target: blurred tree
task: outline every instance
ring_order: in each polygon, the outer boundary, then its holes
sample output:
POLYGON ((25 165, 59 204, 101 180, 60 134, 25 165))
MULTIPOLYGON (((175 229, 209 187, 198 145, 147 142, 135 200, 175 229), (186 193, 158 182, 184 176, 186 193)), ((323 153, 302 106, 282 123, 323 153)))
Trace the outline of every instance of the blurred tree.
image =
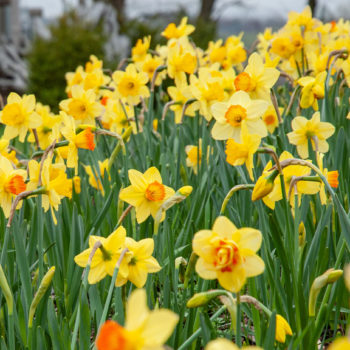
POLYGON ((59 100, 66 98, 65 89, 66 84, 65 77, 65 72, 74 71, 78 65, 82 65, 89 60, 89 56, 93 54, 102 59, 104 58, 104 45, 106 40, 100 27, 91 30, 91 26, 88 22, 82 21, 74 12, 70 12, 63 15, 55 24, 50 27, 51 39, 45 39, 38 37, 34 40, 32 48, 28 55, 29 71, 29 82, 28 91, 36 95, 38 101, 51 106, 57 112, 59 100))
POLYGON ((215 3, 216 0, 201 0, 200 11, 197 20, 200 19, 205 20, 203 21, 210 20, 211 20, 211 15, 213 11, 215 3))
POLYGON ((317 0, 308 0, 308 4, 310 7, 313 15, 315 14, 315 10, 317 5, 317 0))
POLYGON ((93 0, 96 1, 102 1, 111 5, 116 9, 117 15, 117 19, 119 26, 119 31, 124 34, 126 31, 125 24, 126 26, 126 17, 125 10, 126 0, 93 0))

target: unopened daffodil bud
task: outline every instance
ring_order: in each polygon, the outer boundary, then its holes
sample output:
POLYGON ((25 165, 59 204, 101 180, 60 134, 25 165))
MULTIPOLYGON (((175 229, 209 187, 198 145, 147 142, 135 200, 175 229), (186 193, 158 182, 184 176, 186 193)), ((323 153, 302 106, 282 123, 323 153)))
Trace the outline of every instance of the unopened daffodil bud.
POLYGON ((328 270, 323 274, 315 279, 311 287, 309 298, 309 315, 310 317, 315 316, 316 303, 318 295, 321 289, 327 285, 335 282, 343 275, 343 271, 341 270, 334 270, 333 268, 328 270))
POLYGON ((186 268, 187 264, 187 260, 182 257, 177 257, 175 260, 175 269, 179 270, 179 279, 182 284, 184 281, 186 268))
POLYGON ((279 342, 281 343, 285 343, 286 337, 286 335, 292 335, 292 330, 289 324, 286 320, 286 319, 281 316, 282 315, 277 314, 276 317, 276 324, 275 339, 279 342))
POLYGON ((177 191, 180 193, 180 194, 186 197, 187 197, 192 193, 193 187, 191 186, 184 186, 182 187, 177 191))
POLYGON ((278 174, 279 174, 278 170, 274 170, 271 174, 268 175, 264 174, 259 177, 256 183, 252 193, 252 200, 255 201, 260 199, 271 193, 274 187, 274 181, 278 174))
POLYGON ((73 181, 74 189, 77 194, 80 194, 81 192, 81 181, 80 177, 76 175, 76 176, 73 177, 73 181))
POLYGON ((202 306, 206 305, 209 301, 221 295, 226 294, 226 291, 222 290, 214 290, 210 291, 198 293, 197 293, 189 300, 188 301, 186 305, 189 308, 193 308, 202 306))
POLYGON ((303 222, 300 222, 298 229, 299 237, 299 246, 302 247, 303 247, 305 243, 305 239, 306 233, 305 226, 303 222))
POLYGON ((48 271, 43 278, 37 291, 31 304, 29 312, 28 321, 28 328, 32 328, 33 319, 37 306, 49 287, 53 278, 55 272, 55 268, 53 265, 48 271))

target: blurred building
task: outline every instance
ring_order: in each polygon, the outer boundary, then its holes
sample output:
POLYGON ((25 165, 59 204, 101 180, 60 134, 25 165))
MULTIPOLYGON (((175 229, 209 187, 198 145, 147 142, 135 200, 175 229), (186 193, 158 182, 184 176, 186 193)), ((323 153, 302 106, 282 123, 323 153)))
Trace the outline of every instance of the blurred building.
POLYGON ((22 57, 25 46, 25 42, 23 39, 20 17, 19 0, 0 0, 0 92, 2 96, 6 96, 11 91, 17 91, 21 92, 25 90, 27 79, 27 71, 25 63, 22 57))

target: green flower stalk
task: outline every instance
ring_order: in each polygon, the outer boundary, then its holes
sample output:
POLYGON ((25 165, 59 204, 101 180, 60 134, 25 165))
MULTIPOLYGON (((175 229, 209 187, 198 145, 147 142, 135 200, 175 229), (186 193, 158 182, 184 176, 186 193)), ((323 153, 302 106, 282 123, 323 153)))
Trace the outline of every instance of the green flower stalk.
POLYGON ((315 279, 312 285, 310 290, 309 301, 309 314, 310 318, 315 316, 316 304, 317 298, 322 288, 329 284, 336 282, 343 274, 343 270, 334 270, 333 268, 328 270, 323 274, 315 279))
POLYGON ((1 265, 0 266, 0 287, 5 297, 6 302, 8 310, 8 314, 11 315, 13 315, 13 296, 11 290, 9 286, 5 275, 1 265))

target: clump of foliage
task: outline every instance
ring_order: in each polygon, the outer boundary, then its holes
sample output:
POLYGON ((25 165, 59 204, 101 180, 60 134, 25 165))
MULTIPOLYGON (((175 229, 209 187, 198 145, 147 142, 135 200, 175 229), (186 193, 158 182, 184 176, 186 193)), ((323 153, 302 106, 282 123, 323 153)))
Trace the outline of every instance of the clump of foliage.
POLYGON ((88 60, 90 55, 93 54, 100 58, 104 59, 104 45, 106 40, 101 27, 97 27, 91 30, 91 24, 79 18, 75 12, 70 12, 65 14, 54 24, 50 28, 51 37, 48 39, 38 37, 34 40, 32 48, 28 55, 29 71, 29 80, 28 89, 30 93, 34 93, 40 102, 50 105, 53 109, 57 108, 58 102, 66 97, 65 90, 66 83, 65 78, 65 73, 74 69, 88 60))

